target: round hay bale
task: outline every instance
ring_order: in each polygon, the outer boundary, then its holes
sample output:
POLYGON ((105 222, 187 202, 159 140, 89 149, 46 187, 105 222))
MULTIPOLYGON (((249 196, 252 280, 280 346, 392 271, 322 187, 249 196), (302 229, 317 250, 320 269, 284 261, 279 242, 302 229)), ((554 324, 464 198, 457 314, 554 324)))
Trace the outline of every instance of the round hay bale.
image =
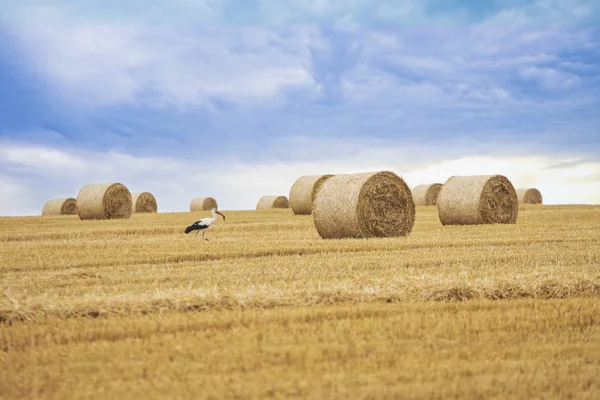
POLYGON ((412 229, 415 219, 415 208, 410 189, 401 177, 392 172, 385 171, 381 172, 336 175, 326 180, 317 194, 313 207, 313 215, 315 227, 322 238, 358 238, 381 237, 398 237, 408 235, 412 229))
POLYGON ((530 204, 542 204, 542 196, 540 191, 534 188, 529 188, 527 189, 517 189, 516 191, 519 203, 530 204))
POLYGON ((412 192, 413 200, 416 206, 435 206, 437 202, 437 198, 441 189, 442 184, 437 183, 431 184, 419 185, 414 188, 412 192))
POLYGON ((157 202, 155 197, 149 192, 137 192, 131 194, 132 198, 132 212, 137 213, 157 213, 157 202))
POLYGON ((57 198, 47 201, 44 205, 42 211, 42 215, 76 215, 76 198, 57 198))
POLYGON ((440 220, 443 225, 504 224, 514 224, 517 218, 518 210, 518 202, 516 192, 510 181, 502 175, 492 176, 454 176, 448 179, 442 187, 437 200, 438 214, 440 220))
POLYGON ((218 208, 217 202, 214 198, 210 197, 202 197, 198 198, 191 199, 190 207, 190 211, 202 211, 211 210, 214 208, 218 208))
POLYGON ((261 210, 277 208, 289 208, 289 202, 286 196, 264 196, 258 201, 257 205, 256 210, 261 210))
POLYGON ((100 219, 124 219, 129 218, 132 211, 132 197, 127 187, 120 183, 103 183, 101 184, 89 184, 81 188, 77 196, 77 212, 81 220, 100 219))
POLYGON ((291 188, 289 198, 289 203, 295 215, 308 215, 312 213, 313 203, 317 193, 325 181, 334 175, 327 174, 325 175, 319 175, 303 176, 297 179, 291 188))

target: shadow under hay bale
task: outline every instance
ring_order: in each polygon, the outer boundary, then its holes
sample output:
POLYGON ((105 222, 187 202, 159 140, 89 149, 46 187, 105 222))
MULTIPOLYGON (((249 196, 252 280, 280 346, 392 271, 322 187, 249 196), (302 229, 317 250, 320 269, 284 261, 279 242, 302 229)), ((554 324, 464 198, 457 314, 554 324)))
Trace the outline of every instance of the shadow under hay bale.
POLYGON ((303 176, 297 179, 291 188, 289 198, 289 203, 295 215, 310 215, 312 212, 314 199, 316 198, 316 194, 327 179, 334 175, 327 174, 325 175, 319 175, 303 176))
POLYGON ((210 197, 198 197, 200 198, 195 198, 191 200, 190 205, 190 211, 204 211, 211 210, 214 208, 218 208, 217 202, 214 198, 210 197))
POLYGON ((262 210, 278 208, 289 208, 289 203, 288 199, 284 196, 264 196, 257 202, 256 210, 262 210))
POLYGON ((501 175, 492 176, 454 176, 448 179, 442 187, 437 200, 438 214, 440 220, 443 225, 506 224, 515 224, 518 213, 518 202, 516 192, 511 182, 505 177, 501 175))
POLYGON ((437 199, 442 186, 443 184, 435 183, 431 184, 419 185, 414 188, 412 192, 413 200, 416 206, 435 206, 437 203, 437 199))
POLYGON ((76 215, 76 198, 57 198, 47 201, 44 205, 42 211, 42 216, 49 215, 76 215))
POLYGON ((155 197, 149 192, 137 192, 131 194, 132 198, 132 212, 137 213, 157 213, 157 202, 155 197))
POLYGON ((399 237, 408 235, 412 230, 415 219, 415 206, 410 189, 401 177, 391 171, 336 175, 326 180, 317 194, 313 207, 314 224, 320 236, 327 239, 342 238, 399 237))
POLYGON ((534 188, 530 188, 526 189, 517 189, 516 191, 519 203, 526 204, 542 204, 543 201, 542 196, 540 191, 534 188))
POLYGON ((80 189, 77 198, 77 213, 81 220, 114 219, 125 219, 130 217, 132 210, 132 197, 127 187, 120 183, 103 183, 101 184, 89 184, 80 189))

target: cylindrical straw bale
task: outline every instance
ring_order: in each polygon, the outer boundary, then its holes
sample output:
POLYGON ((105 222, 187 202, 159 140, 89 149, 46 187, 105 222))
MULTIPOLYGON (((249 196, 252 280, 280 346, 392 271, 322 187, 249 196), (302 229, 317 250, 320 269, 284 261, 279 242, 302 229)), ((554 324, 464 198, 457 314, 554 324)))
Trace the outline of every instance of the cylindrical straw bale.
POLYGON ((442 187, 437 200, 438 214, 440 220, 443 225, 505 224, 514 224, 517 218, 518 210, 517 194, 511 182, 505 177, 501 175, 486 176, 454 176, 448 179, 442 187))
POLYGON ((442 184, 437 183, 431 184, 419 185, 414 188, 412 192, 413 200, 416 206, 435 206, 437 202, 437 198, 441 189, 442 184))
POLYGON ((258 201, 257 205, 256 210, 261 210, 277 208, 289 208, 289 202, 286 196, 264 196, 258 201))
POLYGON ((149 192, 137 192, 131 194, 132 198, 132 212, 137 213, 157 213, 157 202, 155 197, 149 192))
POLYGON ((333 175, 327 174, 325 175, 319 175, 303 176, 297 179, 291 188, 289 198, 289 203, 295 215, 308 215, 312 213, 312 206, 317 193, 325 181, 333 175))
POLYGON ((408 235, 412 229, 415 219, 415 208, 410 189, 401 177, 392 172, 383 171, 367 173, 335 175, 326 181, 318 192, 313 207, 314 224, 320 236, 327 239, 338 238, 400 237, 408 235))
POLYGON ((210 197, 202 197, 198 198, 191 199, 190 207, 190 211, 202 211, 211 210, 214 208, 218 208, 217 202, 214 198, 210 197))
POLYGON ((527 189, 518 189, 516 190, 519 203, 534 204, 542 204, 542 196, 540 191, 534 188, 529 188, 527 189))
POLYGON ((76 215, 76 198, 57 198, 47 201, 44 205, 42 211, 42 215, 76 215))
POLYGON ((129 218, 132 211, 132 197, 127 187, 120 183, 103 183, 101 184, 89 184, 80 189, 77 198, 77 212, 81 220, 100 219, 122 219, 129 218))

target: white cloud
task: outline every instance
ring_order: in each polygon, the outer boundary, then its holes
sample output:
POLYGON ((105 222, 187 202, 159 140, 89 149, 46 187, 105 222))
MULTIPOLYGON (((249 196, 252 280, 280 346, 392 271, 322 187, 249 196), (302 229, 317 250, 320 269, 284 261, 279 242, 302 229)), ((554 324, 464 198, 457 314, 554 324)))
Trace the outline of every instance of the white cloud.
POLYGON ((131 104, 155 107, 174 105, 181 108, 203 105, 212 97, 219 96, 243 103, 251 101, 257 103, 274 98, 284 89, 298 87, 314 91, 316 87, 308 70, 310 62, 308 50, 304 42, 311 36, 310 29, 298 30, 284 39, 274 32, 249 28, 233 28, 227 32, 218 29, 185 31, 160 28, 93 26, 50 26, 15 30, 22 50, 32 63, 33 67, 66 102, 73 106, 89 105, 102 106, 117 104, 131 104))
POLYGON ((42 169, 55 169, 59 170, 65 168, 82 168, 85 164, 80 160, 63 151, 40 146, 30 147, 9 145, 4 144, 0 149, 0 163, 7 163, 19 165, 27 168, 42 169))
POLYGON ((526 78, 534 80, 547 89, 567 89, 579 83, 581 80, 578 76, 572 73, 565 72, 552 68, 543 68, 532 66, 524 68, 521 72, 521 75, 526 78))
MULTIPOLYGON (((267 161, 274 151, 248 146, 258 162, 210 161, 210 166, 188 160, 165 157, 139 157, 121 152, 98 153, 64 147, 57 148, 11 143, 0 147, 0 165, 7 174, 1 184, 10 195, 2 204, 1 213, 38 213, 45 198, 75 194, 81 185, 93 181, 121 181, 134 190, 149 190, 158 194, 161 211, 187 210, 189 198, 206 195, 218 197, 225 208, 253 208, 256 200, 265 193, 286 194, 298 174, 343 173, 388 169, 403 173, 410 185, 433 181, 443 182, 450 174, 505 173, 518 186, 538 186, 547 203, 600 202, 598 163, 570 165, 549 171, 546 166, 573 159, 551 154, 533 157, 517 155, 517 151, 540 147, 536 143, 509 154, 467 158, 473 145, 465 145, 465 131, 472 132, 471 143, 493 145, 501 132, 562 137, 572 134, 585 136, 598 120, 577 118, 578 112, 594 108, 599 98, 589 77, 596 67, 582 59, 565 61, 563 52, 588 52, 593 32, 584 30, 520 29, 538 13, 548 13, 544 23, 552 23, 562 11, 569 24, 583 19, 576 6, 572 13, 564 0, 538 1, 535 6, 508 10, 482 24, 449 28, 434 27, 440 21, 427 18, 423 2, 322 1, 263 1, 261 11, 271 23, 321 19, 355 27, 332 31, 303 27, 278 29, 246 26, 192 27, 193 15, 178 25, 176 15, 192 10, 205 12, 203 19, 220 25, 225 2, 178 0, 164 10, 164 23, 150 22, 160 20, 160 7, 129 2, 122 14, 101 9, 101 2, 36 2, 36 6, 21 9, 22 25, 14 23, 11 34, 33 67, 49 85, 41 89, 50 98, 59 95, 81 126, 97 124, 103 110, 115 110, 115 121, 102 121, 108 128, 125 125, 128 135, 143 137, 145 128, 173 134, 173 143, 203 128, 182 121, 215 96, 250 107, 215 116, 210 122, 241 142, 257 134, 285 138, 274 142, 276 152, 290 156, 285 161, 267 161), (378 30, 357 28, 396 18, 409 25, 430 21, 427 28, 378 30), (560 93, 560 97, 537 99, 535 90, 522 83, 528 80, 560 93), (169 111, 159 127, 139 122, 164 105, 169 111), (333 87, 335 105, 313 105, 314 96, 326 96, 333 87), (136 105, 141 112, 134 116, 122 118, 118 105, 136 105), (367 138, 370 133, 395 139, 390 143, 367 138), (171 120, 173 108, 187 112, 181 120, 171 120), (414 144, 425 137, 437 145, 418 147, 414 144), (39 197, 34 205, 26 199, 35 187, 39 197), (300 131, 312 135, 311 139, 288 137, 300 131), (364 10, 371 16, 384 12, 372 21, 362 20, 364 10), (288 89, 300 90, 305 97, 290 97, 288 89), (358 134, 366 136, 365 140, 352 140, 358 134), (88 115, 80 107, 93 108, 88 115), (556 89, 576 88, 573 92, 556 89), (238 128, 244 133, 230 134, 238 128)), ((103 143, 110 142, 109 132, 103 132, 103 143)))
MULTIPOLYGON (((0 174, 0 216, 36 215, 35 209, 39 200, 33 198, 32 193, 26 186, 26 182, 19 182, 11 177, 0 174)), ((41 213, 41 205, 38 212, 41 213)))
POLYGON ((536 0, 538 1, 527 2, 517 7, 513 7, 502 10, 484 22, 488 25, 503 26, 529 26, 533 25, 550 26, 563 26, 581 23, 586 21, 591 16, 598 12, 599 8, 596 2, 585 0, 536 0))
MULTIPOLYGON (((430 161, 416 161, 414 154, 432 153, 433 148, 395 147, 366 140, 359 147, 359 142, 349 144, 345 151, 332 154, 328 157, 304 161, 241 162, 229 160, 211 163, 210 167, 197 162, 167 158, 140 157, 116 152, 92 152, 75 149, 62 150, 11 142, 0 161, 2 169, 8 171, 21 170, 20 178, 9 175, 0 177, 3 195, 0 205, 0 215, 37 215, 46 200, 53 197, 74 196, 85 183, 118 181, 127 185, 131 191, 151 191, 157 196, 160 211, 187 211, 191 197, 210 196, 217 198, 222 209, 254 209, 257 199, 266 194, 288 195, 290 187, 298 176, 325 173, 351 173, 384 170, 391 170, 401 175, 411 188, 421 183, 444 182, 452 175, 505 174, 516 187, 535 187, 541 190, 546 204, 576 203, 595 204, 600 203, 600 162, 577 162, 577 158, 556 155, 455 157, 452 150, 430 156, 430 161), (46 159, 45 163, 29 163, 22 154, 46 159), (48 154, 62 155, 48 158, 48 154), (67 168, 74 165, 78 168, 67 168)), ((314 149, 320 148, 324 144, 316 142, 314 149)))
MULTIPOLYGON (((332 51, 337 45, 318 29, 304 27, 277 29, 265 27, 234 27, 219 19, 229 10, 227 4, 206 0, 197 2, 180 0, 164 9, 165 13, 190 9, 205 11, 225 26, 209 28, 176 27, 170 24, 134 23, 139 20, 132 16, 129 22, 108 16, 96 2, 60 4, 40 1, 36 5, 8 7, 16 14, 28 16, 31 23, 14 27, 14 35, 35 70, 43 77, 54 93, 58 93, 69 107, 98 107, 127 104, 150 108, 165 107, 181 109, 211 107, 209 100, 214 97, 257 107, 279 105, 286 99, 286 88, 299 89, 314 97, 327 91, 315 76, 319 73, 332 74, 329 64, 314 72, 312 50, 332 51)), ((353 50, 360 49, 356 64, 343 71, 340 78, 345 98, 390 103, 396 108, 403 102, 445 106, 449 104, 496 107, 500 104, 522 109, 526 98, 516 99, 510 78, 512 74, 539 82, 542 87, 553 89, 571 87, 579 82, 576 71, 560 71, 546 64, 558 61, 560 50, 584 47, 591 32, 520 29, 494 22, 450 28, 435 27, 436 19, 428 19, 424 3, 416 0, 407 2, 383 1, 374 6, 365 0, 339 1, 310 0, 286 2, 263 0, 255 11, 271 16, 275 22, 290 21, 308 16, 316 20, 323 16, 350 21, 357 27, 363 11, 384 14, 387 20, 398 18, 416 23, 428 20, 432 28, 392 30, 347 29, 340 31, 351 36, 353 50), (393 76, 382 65, 396 71, 393 76)), ((586 5, 575 0, 572 8, 563 0, 540 0, 532 6, 521 6, 503 12, 524 15, 519 21, 541 12, 555 13, 552 8, 577 10, 586 5)), ((155 13, 157 9, 152 6, 140 10, 142 15, 155 13)), ((539 103, 535 100, 524 104, 534 107, 539 103)))

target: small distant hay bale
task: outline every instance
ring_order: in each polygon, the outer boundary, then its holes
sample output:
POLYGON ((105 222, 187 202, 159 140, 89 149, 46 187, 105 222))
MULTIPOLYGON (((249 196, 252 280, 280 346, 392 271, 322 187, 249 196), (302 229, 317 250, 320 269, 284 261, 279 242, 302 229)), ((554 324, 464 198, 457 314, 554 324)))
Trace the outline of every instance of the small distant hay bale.
POLYGON ((89 184, 80 189, 77 198, 77 212, 81 220, 114 219, 125 219, 130 217, 132 210, 132 197, 127 187, 120 183, 103 183, 101 184, 89 184))
POLYGON ((214 198, 210 197, 198 197, 200 198, 195 198, 191 200, 190 205, 190 211, 204 211, 211 210, 214 208, 218 208, 217 202, 214 198))
POLYGON ((308 215, 312 213, 313 203, 317 193, 325 181, 334 175, 328 174, 324 175, 319 175, 303 176, 297 179, 291 188, 289 198, 289 203, 295 215, 308 215))
POLYGON ((76 215, 76 198, 57 198, 47 201, 44 205, 42 211, 42 215, 76 215))
POLYGON ((443 184, 435 183, 433 184, 429 184, 419 185, 414 188, 412 192, 413 200, 416 206, 436 206, 438 196, 443 184))
POLYGON ((518 208, 517 194, 511 182, 505 177, 501 175, 491 176, 454 176, 448 179, 442 187, 437 200, 438 214, 440 220, 443 225, 506 224, 512 224, 516 223, 518 208))
POLYGON ((157 213, 157 202, 155 197, 149 192, 137 192, 135 193, 131 193, 132 199, 132 212, 137 213, 157 213))
POLYGON ((412 230, 415 219, 415 206, 410 189, 401 177, 391 171, 336 175, 326 180, 317 194, 313 207, 314 224, 320 236, 325 239, 344 238, 397 237, 408 235, 412 230))
POLYGON ((258 201, 257 205, 256 210, 263 210, 277 208, 289 208, 289 202, 286 196, 264 196, 258 201))
POLYGON ((540 191, 534 188, 529 188, 527 189, 517 189, 516 191, 519 203, 528 204, 542 204, 542 196, 540 191))

